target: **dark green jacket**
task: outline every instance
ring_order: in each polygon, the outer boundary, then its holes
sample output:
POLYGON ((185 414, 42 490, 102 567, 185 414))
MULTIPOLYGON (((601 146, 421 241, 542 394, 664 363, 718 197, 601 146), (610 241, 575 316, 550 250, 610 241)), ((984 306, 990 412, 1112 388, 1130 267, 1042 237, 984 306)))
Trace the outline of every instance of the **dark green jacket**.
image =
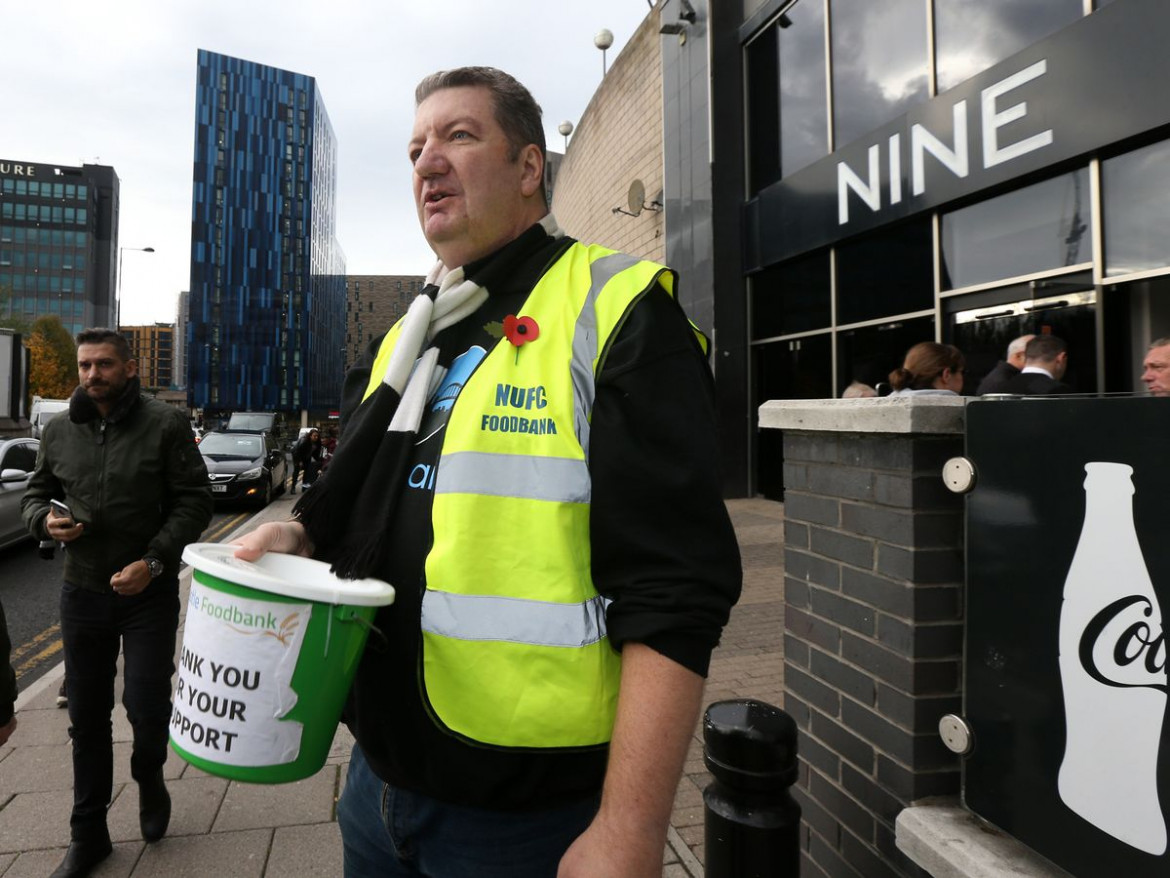
POLYGON ((183 546, 196 541, 211 519, 213 504, 206 467, 194 441, 187 417, 177 409, 139 394, 139 381, 135 377, 104 420, 82 387, 71 396, 68 418, 56 417, 45 426, 35 470, 22 501, 24 524, 37 539, 48 539, 44 526, 50 498, 63 499, 85 531, 66 547, 63 579, 73 585, 97 591, 110 590, 110 576, 148 554, 163 561, 165 579, 177 576, 183 546))
POLYGON ((17 686, 15 672, 10 663, 11 646, 3 607, 0 603, 0 726, 6 725, 14 713, 14 706, 17 695, 17 686))

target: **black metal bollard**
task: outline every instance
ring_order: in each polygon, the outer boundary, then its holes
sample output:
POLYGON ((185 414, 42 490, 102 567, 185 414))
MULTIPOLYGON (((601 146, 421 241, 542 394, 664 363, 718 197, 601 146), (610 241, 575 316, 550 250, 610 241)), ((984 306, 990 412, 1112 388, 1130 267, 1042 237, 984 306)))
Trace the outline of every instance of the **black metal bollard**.
POLYGON ((800 869, 799 834, 801 810, 789 789, 797 778, 797 728, 794 719, 777 707, 751 699, 719 701, 708 706, 704 718, 705 763, 715 778, 705 790, 705 878, 798 878, 800 869))

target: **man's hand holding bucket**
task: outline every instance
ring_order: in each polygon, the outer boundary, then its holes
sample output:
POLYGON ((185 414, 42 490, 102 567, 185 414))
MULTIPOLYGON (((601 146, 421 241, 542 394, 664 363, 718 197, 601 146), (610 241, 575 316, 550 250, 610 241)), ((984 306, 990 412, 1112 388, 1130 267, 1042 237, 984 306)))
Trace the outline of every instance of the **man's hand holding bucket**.
POLYGON ((312 557, 313 547, 302 524, 297 521, 266 522, 233 543, 239 547, 234 553, 234 557, 248 561, 256 561, 266 553, 273 552, 312 557))

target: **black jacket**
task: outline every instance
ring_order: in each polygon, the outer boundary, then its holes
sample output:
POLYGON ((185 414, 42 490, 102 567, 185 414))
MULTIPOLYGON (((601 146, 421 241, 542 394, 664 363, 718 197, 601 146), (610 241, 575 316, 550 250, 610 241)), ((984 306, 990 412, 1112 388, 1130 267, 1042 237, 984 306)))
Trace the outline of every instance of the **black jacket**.
POLYGON ((10 663, 11 645, 6 623, 3 605, 0 603, 0 726, 6 725, 13 715, 15 702, 17 694, 17 688, 15 672, 10 663))
POLYGON ((45 428, 34 473, 21 503, 25 525, 37 539, 49 539, 44 524, 51 499, 61 499, 70 507, 76 521, 85 525, 83 535, 66 546, 64 580, 76 586, 106 592, 112 575, 148 553, 164 563, 164 577, 177 577, 183 547, 197 540, 210 521, 213 505, 206 467, 194 441, 186 414, 175 408, 139 394, 139 380, 134 377, 105 419, 80 386, 70 399, 69 418, 55 417, 45 428))
POLYGON ((1003 393, 1027 395, 1052 395, 1074 393, 1073 387, 1056 380, 1043 373, 1032 372, 1028 373, 1022 372, 1015 377, 1004 383, 1003 393))
POLYGON ((978 386, 976 393, 981 395, 1010 392, 1004 389, 1008 381, 1020 375, 1020 370, 1005 361, 1000 361, 983 379, 978 386))
POLYGON ((293 448, 292 453, 292 458, 294 462, 302 466, 306 465, 311 461, 320 462, 322 454, 322 444, 319 442, 314 444, 311 440, 309 435, 307 434, 298 439, 293 448))

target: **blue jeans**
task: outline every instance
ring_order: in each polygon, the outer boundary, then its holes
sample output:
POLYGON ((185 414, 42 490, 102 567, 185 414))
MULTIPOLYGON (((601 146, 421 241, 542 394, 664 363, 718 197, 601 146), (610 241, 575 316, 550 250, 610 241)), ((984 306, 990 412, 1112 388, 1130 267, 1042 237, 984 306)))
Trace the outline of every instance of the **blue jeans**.
POLYGON ((344 875, 350 878, 554 878, 563 853, 589 825, 597 811, 598 799, 594 798, 558 808, 527 812, 494 811, 450 805, 419 794, 387 785, 374 774, 357 744, 354 745, 343 795, 337 809, 344 847, 344 875))

